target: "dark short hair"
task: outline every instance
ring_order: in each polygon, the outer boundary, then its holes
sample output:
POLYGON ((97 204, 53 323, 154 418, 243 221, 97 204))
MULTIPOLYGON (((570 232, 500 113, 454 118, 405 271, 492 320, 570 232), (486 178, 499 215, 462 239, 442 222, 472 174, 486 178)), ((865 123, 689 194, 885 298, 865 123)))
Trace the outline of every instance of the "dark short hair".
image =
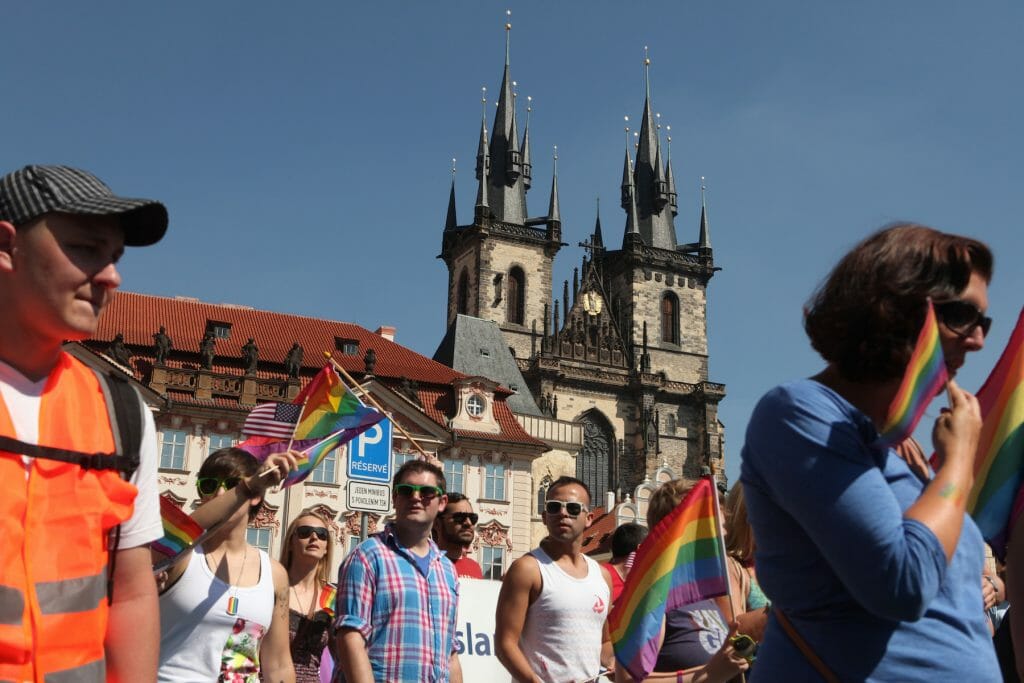
POLYGON ((993 257, 988 247, 975 239, 941 232, 923 225, 901 223, 888 226, 865 239, 844 256, 812 296, 805 309, 804 326, 814 349, 846 379, 853 381, 888 380, 901 377, 926 316, 926 299, 940 300, 954 298, 967 287, 972 273, 978 273, 987 283, 992 277, 993 257))
POLYGON ((546 496, 550 497, 554 490, 571 485, 576 485, 583 489, 587 495, 588 501, 588 505, 592 505, 592 497, 588 485, 581 480, 577 478, 569 476, 561 476, 550 484, 547 489, 546 496))
POLYGON ((400 483, 407 474, 426 472, 434 475, 438 486, 444 491, 446 491, 446 482, 444 473, 442 469, 436 465, 425 460, 413 459, 403 464, 395 474, 393 478, 392 485, 394 486, 400 483))
POLYGON ((470 502, 468 497, 461 493, 452 491, 447 493, 447 501, 449 505, 455 503, 464 502, 462 501, 470 502))
MULTIPOLYGON (((210 477, 222 479, 232 477, 247 478, 255 474, 259 467, 260 463, 255 457, 246 451, 235 447, 231 447, 218 450, 210 454, 202 464, 197 474, 197 478, 203 478, 210 477)), ((258 504, 249 506, 249 517, 250 521, 255 518, 264 504, 262 500, 258 504)))
POLYGON ((613 558, 624 558, 636 550, 646 537, 648 533, 648 529, 640 524, 634 523, 625 523, 617 528, 614 532, 611 539, 611 549, 613 558))

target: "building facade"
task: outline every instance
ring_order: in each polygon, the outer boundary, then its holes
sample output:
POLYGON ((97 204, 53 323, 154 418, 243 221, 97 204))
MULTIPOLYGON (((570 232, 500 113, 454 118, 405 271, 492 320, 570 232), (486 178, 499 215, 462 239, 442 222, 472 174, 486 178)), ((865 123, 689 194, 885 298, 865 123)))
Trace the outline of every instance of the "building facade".
POLYGON ((629 128, 622 172, 621 205, 624 214, 621 239, 605 241, 599 215, 592 231, 563 229, 558 192, 557 164, 552 174, 546 214, 531 218, 526 202, 533 178, 528 124, 520 139, 510 62, 510 25, 506 25, 505 61, 493 125, 488 131, 485 109, 478 138, 476 164, 477 190, 472 222, 459 225, 453 179, 440 257, 448 268, 447 317, 450 332, 461 314, 497 324, 531 395, 543 416, 579 426, 583 434, 579 447, 554 447, 533 463, 534 495, 542 499, 546 485, 566 473, 587 481, 597 502, 613 491, 620 502, 665 467, 691 480, 710 469, 724 476, 724 431, 716 408, 725 395, 725 386, 708 378, 707 290, 716 271, 703 188, 700 207, 694 207, 695 242, 679 242, 675 225, 679 210, 670 148, 653 113, 649 81, 650 59, 644 59, 645 92, 635 146, 629 128), (571 280, 558 288, 552 280, 554 260, 571 232, 577 234, 585 253, 571 280))
POLYGON ((348 475, 349 449, 381 444, 392 451, 395 469, 411 457, 438 457, 445 471, 449 490, 468 494, 480 514, 476 543, 470 552, 494 579, 500 577, 509 563, 532 546, 532 462, 549 447, 526 432, 506 404, 511 392, 486 378, 464 375, 394 342, 394 328, 383 327, 374 332, 353 324, 179 298, 168 298, 121 292, 108 307, 92 340, 68 345, 69 351, 93 367, 121 374, 133 381, 154 413, 159 441, 159 491, 188 512, 197 506, 196 472, 211 452, 239 443, 246 415, 256 405, 267 401, 290 402, 324 364, 327 352, 359 385, 352 388, 369 404, 377 403, 389 416, 389 420, 328 455, 305 482, 268 495, 263 508, 248 530, 249 541, 278 558, 287 525, 305 509, 314 508, 330 520, 336 550, 332 572, 359 538, 364 515, 369 533, 378 530, 392 511, 363 512, 350 505, 354 489, 348 475))

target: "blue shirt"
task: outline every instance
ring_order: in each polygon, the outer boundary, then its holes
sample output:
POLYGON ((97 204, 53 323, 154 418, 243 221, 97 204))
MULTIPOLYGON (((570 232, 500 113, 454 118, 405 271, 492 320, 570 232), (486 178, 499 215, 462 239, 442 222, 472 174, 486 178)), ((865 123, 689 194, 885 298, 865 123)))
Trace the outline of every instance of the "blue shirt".
MULTIPOLYGON (((418 558, 399 542, 392 525, 388 525, 383 532, 373 535, 354 549, 339 569, 336 628, 357 629, 364 637, 375 680, 432 683, 449 681, 449 657, 456 649, 455 638, 458 596, 458 582, 453 565, 440 552, 431 540, 427 558, 418 558)), ((335 672, 335 681, 343 680, 338 666, 335 672)))
MULTIPOLYGON (((876 445, 877 431, 869 418, 832 390, 812 380, 799 380, 773 389, 760 400, 751 417, 742 454, 741 480, 755 537, 757 578, 774 606, 784 611, 805 641, 843 681, 1001 681, 984 614, 979 580, 984 556, 981 534, 967 515, 952 562, 947 565, 943 549, 932 530, 902 515, 919 497, 925 486, 894 451, 876 445)), ((771 616, 751 681, 815 681, 821 679, 771 616)))

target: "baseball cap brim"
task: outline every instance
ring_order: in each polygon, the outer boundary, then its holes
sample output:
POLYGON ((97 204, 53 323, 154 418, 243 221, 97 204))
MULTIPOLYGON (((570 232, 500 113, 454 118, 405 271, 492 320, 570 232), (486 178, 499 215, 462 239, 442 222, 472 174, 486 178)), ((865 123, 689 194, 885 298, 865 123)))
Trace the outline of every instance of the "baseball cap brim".
POLYGON ((153 200, 143 199, 123 198, 114 196, 100 196, 88 198, 80 198, 60 206, 56 211, 73 214, 107 216, 117 216, 124 232, 125 244, 129 246, 148 246, 157 242, 165 235, 168 225, 168 213, 166 207, 161 203, 153 200))

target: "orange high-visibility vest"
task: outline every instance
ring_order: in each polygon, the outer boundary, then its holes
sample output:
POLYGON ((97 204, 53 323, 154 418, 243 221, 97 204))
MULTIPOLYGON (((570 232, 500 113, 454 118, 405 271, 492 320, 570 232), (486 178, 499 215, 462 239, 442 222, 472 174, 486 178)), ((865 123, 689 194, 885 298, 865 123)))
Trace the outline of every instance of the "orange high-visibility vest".
MULTIPOLYGON (((111 529, 131 516, 137 489, 112 470, 84 470, 77 465, 35 458, 27 476, 22 456, 0 451, 0 682, 65 683, 102 683, 105 679, 104 644, 108 619, 107 590, 108 538, 111 529)), ((65 353, 47 379, 40 403, 39 444, 88 453, 113 453, 114 439, 102 390, 93 371, 65 353)), ((0 396, 0 434, 16 438, 10 415, 0 396)))

